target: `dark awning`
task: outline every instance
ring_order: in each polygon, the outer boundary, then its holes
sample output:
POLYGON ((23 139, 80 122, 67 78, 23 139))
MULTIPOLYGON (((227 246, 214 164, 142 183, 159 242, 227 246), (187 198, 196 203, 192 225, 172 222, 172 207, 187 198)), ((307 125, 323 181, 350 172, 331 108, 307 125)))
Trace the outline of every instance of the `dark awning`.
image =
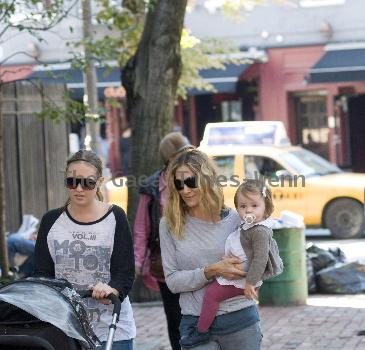
POLYGON ((309 73, 309 83, 327 83, 342 82, 361 81, 365 81, 365 48, 360 48, 358 49, 353 49, 333 50, 327 51, 315 65, 311 69, 309 73))
MULTIPOLYGON (((62 83, 66 84, 67 88, 70 92, 72 97, 79 100, 83 97, 85 85, 82 69, 77 69, 71 68, 71 66, 67 64, 58 64, 52 65, 53 64, 45 66, 36 66, 31 75, 26 78, 29 79, 40 79, 44 84, 51 83, 62 83)), ((116 87, 121 86, 121 71, 119 67, 112 67, 108 68, 102 67, 96 67, 97 75, 97 83, 99 99, 104 99, 104 89, 107 87, 116 87)))
MULTIPOLYGON (((62 83, 66 84, 67 88, 70 92, 72 97, 76 99, 82 99, 85 84, 83 78, 83 73, 81 69, 73 69, 70 65, 64 64, 57 64, 55 65, 41 66, 35 67, 35 69, 28 79, 41 79, 43 83, 62 83)), ((250 64, 227 64, 224 69, 210 69, 202 70, 200 73, 204 80, 212 84, 218 93, 232 93, 236 92, 236 88, 240 75, 246 71, 250 66, 250 64)), ((103 99, 103 92, 105 87, 112 87, 121 86, 121 70, 117 67, 108 68, 101 67, 97 67, 97 82, 99 98, 103 99)), ((204 90, 190 89, 189 95, 207 94, 212 93, 204 90)))
POLYGON ((252 64, 226 64, 224 69, 217 69, 215 68, 202 70, 200 73, 205 82, 209 83, 213 85, 216 92, 194 89, 189 90, 188 94, 191 95, 209 94, 216 93, 235 93, 236 91, 237 83, 239 80, 240 75, 244 73, 252 64))
MULTIPOLYGON (((216 92, 209 92, 204 90, 194 89, 189 90, 187 94, 192 95, 218 93, 235 93, 237 89, 237 83, 240 77, 254 62, 265 62, 267 58, 265 51, 256 50, 252 50, 247 52, 241 52, 237 54, 232 54, 231 57, 247 63, 235 64, 231 63, 225 65, 225 69, 209 69, 201 70, 200 73, 203 79, 214 86, 216 92)), ((70 64, 59 64, 53 64, 36 66, 28 79, 41 79, 43 83, 65 83, 72 96, 77 99, 82 99, 85 84, 83 78, 83 73, 81 69, 73 69, 70 64)), ((104 88, 109 87, 116 87, 121 86, 121 70, 114 61, 113 66, 108 68, 102 67, 97 67, 97 83, 99 99, 104 99, 104 88)))

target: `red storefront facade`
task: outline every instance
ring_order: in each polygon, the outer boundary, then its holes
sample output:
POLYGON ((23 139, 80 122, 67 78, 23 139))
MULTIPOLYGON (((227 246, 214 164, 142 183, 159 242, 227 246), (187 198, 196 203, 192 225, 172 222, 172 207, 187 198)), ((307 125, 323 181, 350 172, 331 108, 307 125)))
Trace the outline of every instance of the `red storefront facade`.
MULTIPOLYGON (((361 115, 351 117, 351 110, 349 110, 348 102, 355 98, 360 98, 365 92, 365 82, 312 83, 308 82, 310 70, 325 53, 323 46, 309 46, 305 47, 267 49, 268 61, 258 66, 259 82, 260 119, 265 120, 280 120, 284 122, 291 140, 293 144, 300 144, 327 158, 332 162, 345 167, 353 167, 361 171, 360 159, 352 157, 356 151, 351 143, 351 137, 360 132, 352 120, 356 117, 361 119, 361 115)), ((365 123, 365 114, 359 126, 363 130, 365 123)))
MULTIPOLYGON (((254 111, 254 120, 276 120, 283 121, 287 129, 288 134, 293 144, 300 144, 316 153, 345 168, 350 168, 356 171, 365 172, 365 142, 362 136, 365 132, 365 81, 358 81, 315 83, 310 83, 310 75, 311 69, 326 53, 324 45, 277 48, 270 48, 266 49, 267 63, 255 63, 238 78, 237 93, 191 96, 184 106, 178 109, 178 120, 183 120, 183 110, 187 110, 189 122, 182 125, 182 129, 195 143, 199 145, 202 129, 202 119, 207 122, 227 121, 219 111, 222 106, 222 101, 240 100, 242 111, 250 109, 254 111), (242 84, 256 88, 255 107, 245 105, 253 99, 246 99, 246 90, 238 88, 242 84), (204 114, 199 112, 204 104, 204 114)), ((252 120, 251 114, 242 112, 242 120, 252 120)))

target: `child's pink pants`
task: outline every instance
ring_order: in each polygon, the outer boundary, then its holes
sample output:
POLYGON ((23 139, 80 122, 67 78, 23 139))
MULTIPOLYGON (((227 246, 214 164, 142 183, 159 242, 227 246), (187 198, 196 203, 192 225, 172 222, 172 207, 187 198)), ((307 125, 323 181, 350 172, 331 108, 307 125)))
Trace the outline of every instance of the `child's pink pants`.
POLYGON ((218 309, 219 303, 232 297, 239 296, 244 294, 244 290, 236 287, 232 285, 220 285, 217 281, 213 281, 207 288, 204 296, 202 308, 198 323, 198 329, 201 333, 207 331, 213 322, 216 315, 218 309))

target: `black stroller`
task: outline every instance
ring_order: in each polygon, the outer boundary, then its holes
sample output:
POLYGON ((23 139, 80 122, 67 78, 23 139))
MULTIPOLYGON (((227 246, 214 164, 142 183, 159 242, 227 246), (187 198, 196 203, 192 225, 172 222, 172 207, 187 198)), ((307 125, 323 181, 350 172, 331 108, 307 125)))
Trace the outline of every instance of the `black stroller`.
MULTIPOLYGON (((91 291, 80 291, 76 292, 66 280, 56 280, 40 278, 27 278, 0 287, 0 350, 75 350, 96 349, 96 343, 100 343, 89 324, 87 315, 81 298, 91 296, 91 291)), ((121 307, 120 299, 113 295, 109 295, 110 299, 114 305, 113 314, 113 321, 110 327, 107 343, 105 349, 110 350, 112 346, 115 329, 118 321, 121 307)))

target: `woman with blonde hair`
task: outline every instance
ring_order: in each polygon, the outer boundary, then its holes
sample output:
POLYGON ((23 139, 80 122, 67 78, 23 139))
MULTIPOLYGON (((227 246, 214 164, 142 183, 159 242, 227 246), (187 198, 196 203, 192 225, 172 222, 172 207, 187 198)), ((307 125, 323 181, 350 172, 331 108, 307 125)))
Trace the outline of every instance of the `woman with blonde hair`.
MULTIPOLYGON (((229 279, 239 279, 245 276, 239 258, 231 257, 222 259, 225 248, 225 241, 229 234, 235 230, 241 222, 236 210, 224 207, 223 193, 217 178, 217 174, 213 163, 203 151, 191 150, 182 154, 170 164, 167 173, 168 198, 160 225, 160 234, 162 258, 166 282, 172 293, 180 293, 180 303, 182 315, 182 320, 180 324, 180 332, 182 341, 195 332, 203 301, 205 290, 209 283, 219 276, 229 279)), ((203 334, 200 344, 194 347, 200 350, 238 350, 242 349, 253 350, 260 349, 262 337, 259 317, 255 301, 247 299, 243 296, 238 296, 220 303, 218 311, 210 330, 210 334, 208 339, 203 334)))
POLYGON ((126 215, 122 208, 104 203, 100 187, 103 180, 102 175, 102 162, 94 152, 86 150, 80 150, 71 156, 67 161, 65 175, 65 184, 69 198, 63 207, 49 211, 43 217, 41 221, 35 248, 35 275, 40 277, 57 278, 67 279, 77 290, 92 289, 92 299, 86 299, 89 318, 95 333, 101 341, 104 348, 112 318, 113 307, 106 297, 112 293, 118 296, 122 303, 119 321, 116 326, 113 349, 118 350, 132 350, 136 329, 131 306, 128 295, 134 280, 134 261, 132 236, 126 215))

